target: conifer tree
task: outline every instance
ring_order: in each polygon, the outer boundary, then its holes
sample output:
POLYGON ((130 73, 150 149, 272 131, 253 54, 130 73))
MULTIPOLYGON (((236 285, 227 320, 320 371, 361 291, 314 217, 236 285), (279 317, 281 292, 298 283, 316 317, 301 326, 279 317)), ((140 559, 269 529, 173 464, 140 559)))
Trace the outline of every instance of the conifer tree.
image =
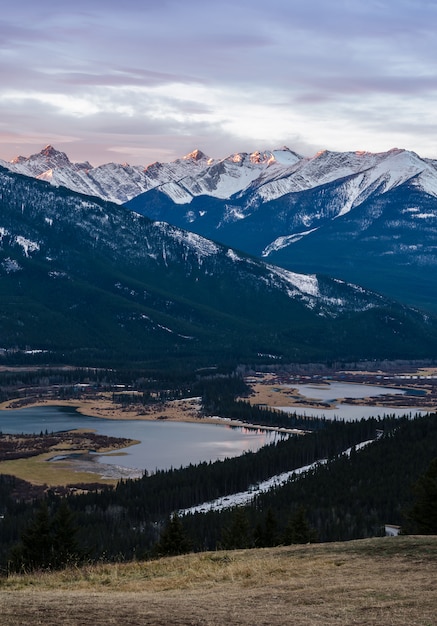
POLYGON ((256 547, 270 547, 278 544, 278 522, 271 508, 269 508, 267 512, 264 524, 259 523, 255 530, 254 542, 256 547))
POLYGON ((408 517, 413 521, 414 531, 420 534, 437 534, 437 457, 431 461, 431 462, 426 472, 420 477, 415 486, 416 499, 408 517))
POLYGON ((309 543, 315 541, 315 532, 310 526, 307 520, 305 508, 301 505, 291 517, 287 525, 284 535, 284 543, 285 545, 309 543))
POLYGON ((63 499, 57 511, 52 523, 52 541, 54 557, 54 565, 60 567, 70 564, 76 563, 83 558, 83 554, 79 546, 77 538, 78 528, 74 522, 74 517, 65 499, 63 499))
POLYGON ((20 571, 28 571, 38 569, 49 569, 53 563, 53 548, 50 519, 47 503, 43 501, 36 513, 34 518, 23 532, 21 538, 21 543, 13 549, 11 557, 12 565, 13 569, 20 571))
POLYGON ((243 549, 252 547, 253 543, 251 533, 250 525, 244 508, 237 507, 234 512, 230 525, 224 528, 222 535, 222 541, 221 543, 223 548, 231 550, 236 549, 243 549))
POLYGON ((179 515, 175 511, 170 520, 161 533, 159 542, 155 547, 156 554, 160 556, 169 556, 183 554, 189 552, 192 548, 191 543, 185 532, 179 515))

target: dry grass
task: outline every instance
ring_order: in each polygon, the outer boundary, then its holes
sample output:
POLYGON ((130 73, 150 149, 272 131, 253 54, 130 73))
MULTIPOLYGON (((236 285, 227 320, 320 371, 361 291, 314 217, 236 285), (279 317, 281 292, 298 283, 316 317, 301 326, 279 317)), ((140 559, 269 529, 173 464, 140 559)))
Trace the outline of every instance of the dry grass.
POLYGON ((68 461, 52 463, 49 462, 50 458, 55 457, 54 453, 50 452, 28 458, 0 462, 0 474, 8 474, 17 477, 34 485, 62 486, 80 483, 100 483, 104 485, 116 484, 117 480, 102 478, 96 473, 75 471, 74 467, 68 461))
POLYGON ((95 566, 67 570, 59 573, 11 577, 0 581, 0 607, 1 623, 5 626, 23 626, 29 624, 59 625, 106 624, 149 625, 252 625, 336 626, 353 625, 402 626, 433 626, 437 624, 437 537, 397 537, 331 544, 324 544, 257 550, 195 554, 146 562, 95 566))
POLYGON ((112 398, 124 395, 123 393, 116 394, 103 392, 91 398, 85 398, 70 400, 66 400, 29 397, 9 400, 0 404, 0 410, 12 410, 27 407, 62 406, 69 407, 84 415, 107 419, 122 420, 152 420, 161 419, 179 421, 197 422, 201 419, 205 421, 200 414, 200 402, 194 398, 155 403, 148 405, 127 405, 118 403, 112 398))

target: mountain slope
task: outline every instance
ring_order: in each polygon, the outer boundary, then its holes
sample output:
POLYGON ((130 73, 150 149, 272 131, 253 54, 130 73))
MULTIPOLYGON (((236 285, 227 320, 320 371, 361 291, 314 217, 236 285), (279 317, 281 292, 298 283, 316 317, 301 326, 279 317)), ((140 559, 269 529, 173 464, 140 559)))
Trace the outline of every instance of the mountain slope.
POLYGON ((72 163, 65 153, 56 150, 48 144, 41 152, 27 157, 19 156, 8 162, 0 161, 0 165, 15 172, 45 180, 56 186, 63 186, 78 192, 96 196, 118 203, 123 203, 145 191, 159 189, 176 204, 186 204, 199 194, 224 199, 239 192, 258 180, 263 181, 282 174, 303 158, 287 148, 267 152, 239 153, 217 161, 208 157, 198 149, 171 163, 154 162, 146 167, 112 163, 94 167, 89 163, 72 163))
POLYGON ((330 274, 384 293, 407 304, 437 313, 437 254, 433 241, 437 236, 437 161, 421 158, 413 152, 397 149, 383 153, 351 152, 339 153, 323 151, 310 158, 304 158, 286 148, 271 151, 235 154, 220 160, 211 159, 197 150, 171 163, 154 163, 146 167, 110 163, 94 168, 88 163, 71 163, 66 154, 48 146, 39 153, 26 158, 19 157, 4 165, 12 170, 84 193, 126 204, 128 208, 156 220, 168 222, 296 271, 330 274))
POLYGON ((214 197, 198 196, 185 206, 177 205, 162 191, 154 190, 136 197, 126 205, 130 209, 158 219, 162 219, 259 256, 286 268, 304 272, 320 272, 362 284, 408 304, 437 312, 437 250, 434 243, 437 237, 437 175, 436 162, 423 160, 413 153, 400 150, 382 154, 322 153, 312 160, 302 159, 278 178, 253 183, 245 190, 225 200, 214 197))
POLYGON ((354 281, 392 297, 422 308, 437 311, 437 198, 420 189, 420 181, 416 177, 379 196, 369 198, 353 211, 305 236, 296 236, 277 240, 263 251, 263 257, 285 267, 292 267, 298 271, 312 272, 316 268, 330 274, 354 281))
POLYGON ((2 170, 0 174, 1 207, 0 240, 0 347, 22 358, 24 351, 44 350, 43 358, 47 360, 118 362, 140 361, 154 364, 168 361, 206 363, 266 358, 266 354, 289 360, 328 358, 418 357, 434 355, 437 347, 436 321, 360 288, 327 278, 300 275, 269 265, 193 234, 162 223, 155 223, 115 205, 2 170))

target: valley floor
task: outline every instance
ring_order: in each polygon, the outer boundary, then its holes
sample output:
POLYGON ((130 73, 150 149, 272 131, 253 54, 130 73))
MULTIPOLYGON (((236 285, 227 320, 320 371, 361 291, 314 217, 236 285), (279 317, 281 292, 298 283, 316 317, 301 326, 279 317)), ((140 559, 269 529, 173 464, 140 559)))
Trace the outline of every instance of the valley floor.
MULTIPOLYGON (((336 401, 339 407, 342 403, 378 406, 388 411, 392 408, 419 406, 424 410, 435 411, 437 406, 437 368, 419 369, 413 368, 395 372, 369 371, 335 371, 328 374, 289 374, 259 373, 247 379, 251 392, 244 400, 256 405, 264 405, 272 408, 295 407, 296 411, 313 408, 326 409, 330 405, 314 398, 305 397, 298 392, 299 385, 305 384, 314 388, 326 386, 335 381, 350 383, 357 387, 368 385, 390 387, 394 389, 410 389, 410 395, 391 395, 356 399, 342 398, 336 401)), ((22 388, 20 397, 0 403, 0 425, 2 410, 17 409, 34 406, 69 406, 84 415, 116 420, 156 420, 232 424, 237 426, 240 422, 216 416, 203 416, 200 398, 190 398, 168 401, 153 401, 147 404, 126 402, 126 397, 141 393, 133 390, 114 393, 94 390, 92 385, 83 385, 79 397, 68 399, 55 397, 58 392, 56 386, 43 389, 22 388)), ((19 459, 17 453, 15 461, 0 462, 0 472, 14 475, 31 483, 55 486, 75 483, 116 482, 111 479, 101 477, 93 472, 93 467, 88 464, 84 465, 79 475, 77 461, 73 467, 65 459, 63 473, 46 462, 49 454, 19 459)), ((252 425, 244 423, 246 429, 252 425)), ((55 456, 58 452, 52 452, 51 457, 55 456)))
POLYGON ((24 626, 37 624, 74 626, 119 624, 161 626, 200 626, 245 625, 342 626, 351 624, 365 626, 432 626, 436 625, 437 599, 435 584, 437 573, 437 537, 395 537, 363 540, 343 543, 319 544, 241 551, 194 554, 154 561, 107 565, 68 570, 64 572, 12 577, 0 580, 0 610, 3 626, 24 626))
MULTIPOLYGON (((380 372, 339 372, 330 377, 312 376, 300 376, 268 374, 259 374, 248 380, 251 392, 247 398, 251 404, 268 406, 272 408, 284 407, 307 408, 323 408, 327 405, 314 399, 308 399, 299 394, 293 386, 300 383, 324 384, 338 380, 358 384, 380 385, 406 389, 423 391, 424 395, 397 396, 393 395, 376 398, 361 398, 354 403, 362 405, 368 404, 390 408, 398 406, 421 406, 426 410, 435 410, 437 406, 437 367, 425 370, 416 370, 411 373, 392 375, 380 372)), ((98 393, 87 390, 80 398, 66 400, 50 398, 50 389, 46 396, 33 397, 31 390, 28 396, 0 403, 0 411, 35 406, 67 406, 76 409, 79 413, 90 416, 118 420, 161 420, 212 423, 227 421, 233 423, 225 417, 202 416, 200 398, 189 398, 164 402, 153 403, 146 405, 124 404, 118 401, 117 396, 121 398, 124 394, 98 393)), ((340 404, 346 401, 351 404, 351 399, 339 399, 340 404)))

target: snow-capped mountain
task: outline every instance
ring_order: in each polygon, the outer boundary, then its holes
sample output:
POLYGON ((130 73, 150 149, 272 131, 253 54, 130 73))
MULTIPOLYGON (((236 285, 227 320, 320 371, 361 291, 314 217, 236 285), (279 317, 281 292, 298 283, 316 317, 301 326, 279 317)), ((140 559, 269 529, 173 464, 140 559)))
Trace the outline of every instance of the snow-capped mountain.
POLYGON ((145 167, 111 163, 92 168, 89 162, 72 163, 66 154, 48 145, 40 153, 27 157, 20 156, 0 164, 13 171, 45 180, 57 186, 62 185, 76 191, 119 203, 123 203, 145 191, 158 190, 178 205, 190 204, 194 197, 203 196, 225 200, 244 198, 244 202, 238 203, 246 215, 250 214, 257 205, 279 198, 287 194, 305 191, 345 178, 353 177, 353 182, 337 215, 342 215, 364 200, 376 189, 381 194, 417 176, 424 191, 437 197, 437 161, 421 158, 413 152, 397 149, 382 153, 355 152, 337 153, 323 150, 311 158, 305 158, 285 147, 277 150, 248 153, 237 153, 219 160, 211 159, 198 150, 170 163, 154 163, 145 167))
POLYGON ((157 219, 162 219, 263 258, 289 269, 304 272, 320 272, 361 284, 413 305, 437 312, 437 165, 437 161, 422 159, 413 152, 395 149, 383 154, 321 152, 311 159, 300 159, 285 167, 277 163, 264 169, 263 173, 243 190, 224 200, 206 195, 195 197, 186 205, 175 204, 163 191, 153 190, 131 200, 126 207, 157 219))
POLYGON ((1 212, 0 217, 0 348, 7 351, 25 350, 34 356, 40 350, 50 352, 50 359, 74 362, 142 361, 149 364, 178 361, 201 364, 271 358, 291 360, 316 358, 407 357, 429 355, 437 348, 437 325, 434 320, 368 291, 341 281, 313 275, 304 275, 279 268, 165 223, 156 223, 114 204, 82 195, 0 169, 1 212), (369 339, 363 343, 363 336, 370 333, 369 339))
POLYGON ((189 154, 171 163, 153 163, 145 167, 111 163, 93 167, 88 163, 72 163, 66 154, 48 145, 42 151, 27 158, 22 156, 16 157, 9 162, 0 161, 1 165, 15 172, 45 180, 56 186, 61 185, 78 192, 96 196, 118 203, 123 203, 146 191, 158 189, 177 204, 188 204, 195 196, 204 195, 225 199, 241 191, 256 181, 269 168, 275 175, 288 169, 302 158, 287 148, 272 151, 235 154, 220 160, 211 159, 199 150, 195 150, 189 154))
POLYGON ((420 157, 412 151, 394 149, 383 153, 322 151, 307 159, 285 147, 277 150, 250 153, 238 153, 216 161, 197 150, 171 163, 154 163, 146 167, 112 164, 92 168, 89 163, 72 164, 66 155, 48 146, 41 152, 28 158, 19 157, 4 165, 13 171, 40 178, 56 185, 119 203, 154 220, 164 221, 268 260, 293 271, 329 274, 348 281, 356 282, 413 305, 437 311, 437 253, 434 243, 437 236, 437 161, 420 157))

